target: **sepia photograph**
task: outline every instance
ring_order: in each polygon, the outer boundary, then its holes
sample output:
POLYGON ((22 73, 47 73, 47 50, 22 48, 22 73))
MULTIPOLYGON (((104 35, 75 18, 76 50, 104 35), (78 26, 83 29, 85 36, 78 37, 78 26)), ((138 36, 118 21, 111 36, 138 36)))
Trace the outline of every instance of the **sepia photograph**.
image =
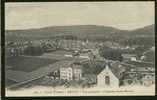
POLYGON ((11 96, 11 97, 15 96, 19 97, 26 96, 134 96, 138 95, 143 96, 155 96, 155 19, 155 2, 151 1, 133 2, 115 2, 108 2, 26 2, 10 3, 12 2, 5 3, 5 92, 7 97, 11 96))

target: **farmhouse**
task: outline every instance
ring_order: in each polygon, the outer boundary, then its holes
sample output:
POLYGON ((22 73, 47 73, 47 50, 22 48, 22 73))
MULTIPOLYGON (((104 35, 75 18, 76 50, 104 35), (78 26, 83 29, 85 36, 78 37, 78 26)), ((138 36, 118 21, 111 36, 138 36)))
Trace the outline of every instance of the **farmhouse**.
POLYGON ((121 79, 123 75, 123 72, 126 70, 123 68, 124 67, 116 63, 113 64, 107 64, 103 70, 97 75, 97 85, 103 87, 119 87, 121 79))

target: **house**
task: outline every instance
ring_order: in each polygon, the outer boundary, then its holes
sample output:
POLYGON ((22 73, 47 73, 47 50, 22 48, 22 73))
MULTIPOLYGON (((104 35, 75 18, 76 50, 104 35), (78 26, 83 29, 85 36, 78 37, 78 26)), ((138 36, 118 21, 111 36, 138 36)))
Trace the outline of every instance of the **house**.
POLYGON ((69 66, 65 66, 67 67, 61 67, 60 70, 60 79, 66 80, 69 81, 73 79, 73 75, 72 68, 69 66))
POLYGON ((73 79, 79 81, 77 80, 81 80, 82 76, 82 66, 78 64, 73 64, 72 68, 73 72, 73 79))
POLYGON ((151 86, 149 85, 155 84, 155 73, 145 73, 142 78, 141 81, 142 81, 142 85, 147 86, 151 86))
POLYGON ((69 81, 73 79, 73 78, 72 65, 71 67, 72 63, 70 62, 65 62, 67 63, 63 63, 62 66, 61 64, 59 70, 60 74, 60 78, 61 80, 65 80, 69 81))
POLYGON ((60 75, 59 77, 60 73, 59 75, 59 70, 54 70, 54 71, 49 73, 46 77, 56 80, 57 79, 59 79, 60 75))
POLYGON ((103 87, 119 87, 121 79, 123 75, 123 73, 125 69, 123 68, 124 67, 116 63, 112 63, 114 64, 109 64, 105 66, 105 67, 97 76, 97 85, 103 87))
POLYGON ((145 60, 146 58, 145 54, 144 56, 143 54, 140 58, 140 60, 145 60))
POLYGON ((149 62, 144 62, 140 61, 142 62, 134 61, 129 61, 125 63, 127 63, 128 64, 133 66, 131 67, 130 68, 130 69, 125 72, 125 76, 124 80, 125 82, 123 83, 128 84, 135 84, 140 83, 140 84, 145 86, 146 85, 148 86, 155 83, 155 65, 153 63, 149 62))
POLYGON ((80 80, 82 77, 82 69, 81 68, 82 66, 78 64, 75 64, 71 62, 68 62, 70 63, 63 65, 65 66, 60 67, 59 72, 60 70, 60 79, 69 81, 74 80, 80 80))
POLYGON ((137 59, 137 55, 133 54, 122 54, 123 60, 124 61, 136 61, 137 59))
POLYGON ((124 76, 125 76, 123 80, 124 85, 138 84, 146 86, 149 86, 155 83, 155 73, 151 71, 139 71, 141 72, 135 71, 131 71, 133 72, 126 72, 124 76))

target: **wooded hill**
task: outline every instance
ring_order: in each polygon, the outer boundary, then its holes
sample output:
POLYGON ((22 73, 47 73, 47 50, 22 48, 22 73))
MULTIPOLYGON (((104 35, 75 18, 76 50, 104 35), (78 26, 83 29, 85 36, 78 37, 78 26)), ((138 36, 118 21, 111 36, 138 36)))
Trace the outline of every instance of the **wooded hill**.
POLYGON ((148 39, 153 42, 154 40, 155 31, 154 28, 154 24, 152 25, 146 26, 142 28, 137 29, 129 31, 127 30, 122 30, 112 27, 96 25, 82 25, 64 26, 57 26, 47 27, 36 29, 17 30, 6 30, 5 36, 6 34, 6 40, 16 41, 21 39, 24 40, 45 39, 52 39, 57 37, 69 39, 71 38, 84 39, 88 38, 89 40, 104 41, 108 40, 119 41, 123 41, 127 39, 128 41, 128 39, 136 37, 141 38, 146 38, 146 40, 148 39))

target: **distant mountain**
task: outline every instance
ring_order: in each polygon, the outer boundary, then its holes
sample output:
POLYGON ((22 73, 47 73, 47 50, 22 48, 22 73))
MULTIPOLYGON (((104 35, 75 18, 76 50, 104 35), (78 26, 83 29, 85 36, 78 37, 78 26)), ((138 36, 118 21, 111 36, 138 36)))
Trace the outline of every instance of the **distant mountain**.
POLYGON ((58 35, 79 35, 83 36, 90 35, 95 35, 95 34, 99 35, 103 35, 118 32, 116 31, 120 31, 118 29, 111 27, 100 26, 94 25, 75 25, 73 26, 55 26, 42 28, 36 29, 19 30, 8 30, 7 29, 6 34, 29 34, 36 35, 34 34, 41 35, 53 35, 51 36, 58 35))
POLYGON ((129 33, 139 35, 143 35, 141 36, 146 35, 146 36, 155 35, 155 31, 154 24, 150 25, 149 25, 142 28, 137 29, 130 31, 129 32, 129 33))
POLYGON ((121 38, 126 36, 130 36, 149 35, 154 35, 154 25, 152 25, 137 29, 130 31, 117 29, 117 28, 105 26, 95 25, 75 25, 71 26, 57 26, 47 27, 36 29, 17 30, 6 30, 6 38, 8 39, 12 38, 13 40, 13 37, 18 38, 28 38, 45 38, 49 37, 47 38, 58 36, 68 36, 70 35, 75 36, 79 38, 85 38, 101 40, 105 39, 116 38, 121 38))

